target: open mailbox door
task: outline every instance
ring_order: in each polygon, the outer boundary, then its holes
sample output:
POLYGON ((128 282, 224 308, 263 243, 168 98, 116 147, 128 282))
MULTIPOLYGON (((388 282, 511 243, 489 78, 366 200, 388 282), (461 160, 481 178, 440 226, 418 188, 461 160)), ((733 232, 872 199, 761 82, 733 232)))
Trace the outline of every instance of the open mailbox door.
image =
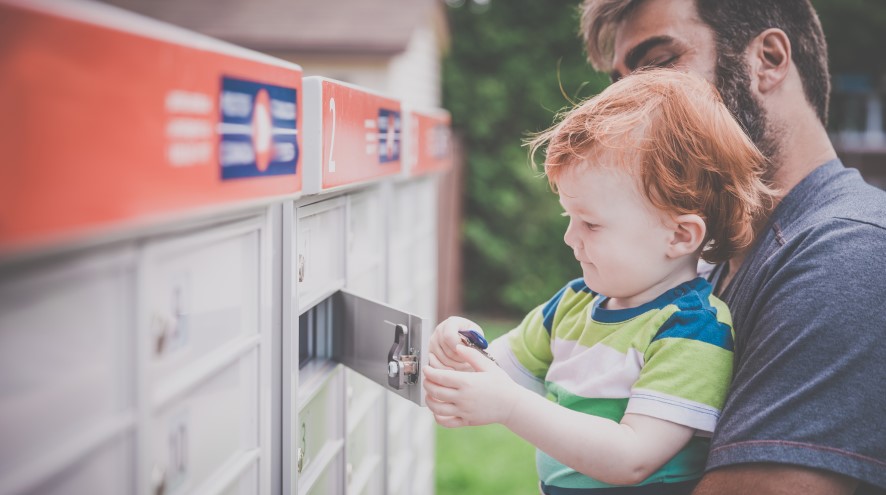
POLYGON ((379 302, 358 296, 345 290, 339 290, 332 297, 334 320, 333 359, 349 367, 394 393, 419 405, 425 405, 421 374, 428 361, 427 349, 432 328, 429 320, 391 307, 379 302))

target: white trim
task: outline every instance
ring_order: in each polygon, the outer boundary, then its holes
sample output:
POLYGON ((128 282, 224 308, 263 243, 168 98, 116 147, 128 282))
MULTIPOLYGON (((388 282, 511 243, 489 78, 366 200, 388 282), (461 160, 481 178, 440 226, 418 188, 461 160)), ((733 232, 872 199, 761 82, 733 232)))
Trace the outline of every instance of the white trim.
POLYGON ((703 432, 713 432, 720 414, 719 410, 705 404, 647 389, 634 389, 624 414, 640 414, 665 420, 675 423, 694 428, 703 432))

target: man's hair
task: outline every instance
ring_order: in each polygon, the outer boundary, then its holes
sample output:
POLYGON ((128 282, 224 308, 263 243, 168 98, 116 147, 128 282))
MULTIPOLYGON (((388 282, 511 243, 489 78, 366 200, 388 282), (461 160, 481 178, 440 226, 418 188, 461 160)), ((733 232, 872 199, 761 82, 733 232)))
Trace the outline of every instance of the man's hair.
MULTIPOLYGON (((701 20, 713 30, 718 54, 742 54, 752 39, 765 30, 771 28, 778 28, 785 32, 791 44, 792 59, 801 77, 805 96, 812 106, 823 124, 827 123, 830 84, 826 43, 819 19, 809 0, 695 0, 696 9, 701 20)), ((607 72, 611 70, 615 33, 619 23, 627 17, 643 0, 584 0, 581 9, 581 29, 590 62, 596 69, 607 72)))
POLYGON ((711 262, 725 261, 753 241, 755 222, 765 214, 772 205, 772 192, 761 179, 766 160, 724 106, 715 88, 699 76, 668 69, 653 69, 640 71, 611 85, 601 93, 568 111, 557 124, 534 137, 529 144, 532 156, 546 144, 545 171, 554 190, 566 171, 571 169, 579 173, 583 167, 614 167, 623 169, 637 176, 637 186, 655 208, 672 215, 697 214, 705 220, 707 227, 701 258, 711 262))

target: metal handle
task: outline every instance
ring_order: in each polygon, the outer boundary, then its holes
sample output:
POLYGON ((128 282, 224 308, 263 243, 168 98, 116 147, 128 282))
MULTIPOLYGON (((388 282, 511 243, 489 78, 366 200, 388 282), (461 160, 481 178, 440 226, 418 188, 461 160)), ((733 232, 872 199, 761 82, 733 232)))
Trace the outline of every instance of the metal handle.
POLYGON ((298 257, 298 265, 297 270, 298 282, 303 282, 305 277, 305 259, 304 255, 299 254, 298 257))

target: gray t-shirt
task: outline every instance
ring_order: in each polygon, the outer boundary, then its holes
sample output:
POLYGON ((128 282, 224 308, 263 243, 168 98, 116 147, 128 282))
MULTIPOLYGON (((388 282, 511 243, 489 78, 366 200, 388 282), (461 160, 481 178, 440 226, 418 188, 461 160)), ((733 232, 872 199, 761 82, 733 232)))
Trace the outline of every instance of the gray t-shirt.
POLYGON ((822 165, 791 190, 775 210, 766 228, 732 281, 720 294, 732 311, 736 336, 734 381, 713 439, 707 469, 752 462, 768 462, 806 466, 840 473, 863 481, 858 493, 880 493, 886 486, 886 193, 865 183, 856 170, 845 168, 837 159, 822 165))

